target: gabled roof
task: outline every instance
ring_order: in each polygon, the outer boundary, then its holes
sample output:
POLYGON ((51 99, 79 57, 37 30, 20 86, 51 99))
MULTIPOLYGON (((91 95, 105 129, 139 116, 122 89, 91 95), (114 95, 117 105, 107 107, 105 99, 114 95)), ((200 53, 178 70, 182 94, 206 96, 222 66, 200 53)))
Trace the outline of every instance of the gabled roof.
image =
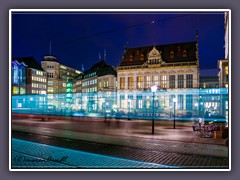
POLYGON ((42 71, 44 71, 44 70, 38 63, 35 59, 34 57, 22 57, 20 58, 13 58, 12 61, 13 61, 17 60, 20 64, 21 62, 25 63, 28 67, 26 68, 30 68, 42 71))
POLYGON ((121 63, 120 66, 126 66, 141 65, 147 62, 149 53, 155 48, 160 53, 162 60, 166 63, 182 62, 186 62, 197 61, 196 54, 197 49, 196 46, 196 41, 192 42, 180 43, 173 44, 157 45, 153 46, 137 47, 129 48, 125 49, 125 52, 121 63), (174 54, 174 58, 170 58, 170 56, 171 50, 174 54), (183 54, 184 50, 187 54, 187 57, 183 57, 183 54))

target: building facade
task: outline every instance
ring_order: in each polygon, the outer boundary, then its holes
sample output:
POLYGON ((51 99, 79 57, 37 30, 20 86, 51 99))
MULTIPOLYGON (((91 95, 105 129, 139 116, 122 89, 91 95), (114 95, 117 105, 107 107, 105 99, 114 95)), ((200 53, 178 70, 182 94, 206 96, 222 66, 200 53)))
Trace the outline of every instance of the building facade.
MULTIPOLYGON (((42 94, 46 94, 47 84, 47 73, 41 67, 33 57, 24 57, 22 58, 17 58, 13 59, 13 63, 16 64, 21 64, 17 67, 21 67, 22 70, 21 71, 19 78, 19 82, 26 83, 25 88, 26 86, 25 90, 22 87, 22 93, 20 87, 20 94, 42 94), (25 76, 27 77, 22 77, 25 76)), ((13 79, 13 83, 15 83, 15 79, 13 79)), ((13 78, 15 74, 15 72, 14 71, 13 78)), ((15 68, 16 68, 15 64, 14 67, 15 68)))
POLYGON ((23 62, 19 63, 17 60, 13 60, 15 61, 12 61, 12 68, 11 66, 12 72, 12 93, 13 95, 17 95, 26 94, 26 77, 27 65, 23 62))
POLYGON ((78 101, 83 103, 82 104, 82 108, 87 110, 89 112, 98 112, 103 110, 107 106, 110 108, 114 104, 113 100, 114 92, 116 92, 116 73, 115 69, 111 66, 106 64, 105 60, 100 60, 100 61, 92 66, 89 70, 85 71, 83 76, 82 77, 82 95, 81 100, 78 101), (106 102, 106 98, 111 99, 106 102))
POLYGON ((75 85, 73 80, 82 73, 81 71, 67 66, 59 63, 55 56, 44 56, 44 60, 40 62, 42 67, 47 73, 48 81, 47 85, 47 89, 48 99, 52 99, 51 103, 59 108, 67 106, 72 103, 72 96, 73 91, 76 91, 75 85), (66 102, 63 100, 66 99, 66 102), (59 102, 64 102, 62 103, 59 102))
MULTIPOLYGON (((124 53, 121 64, 117 69, 117 85, 119 110, 128 111, 138 110, 140 112, 151 112, 153 108, 162 113, 169 113, 174 106, 173 99, 176 99, 176 108, 180 114, 182 109, 191 111, 194 110, 194 105, 198 98, 198 94, 189 94, 184 92, 184 89, 199 89, 199 68, 198 45, 198 41, 194 42, 162 45, 141 47, 131 48, 127 48, 124 53), (151 89, 153 85, 157 86, 156 96, 153 103, 153 99, 151 89), (178 89, 181 89, 182 93, 180 95, 178 89)), ((195 38, 199 38, 197 34, 195 38)))

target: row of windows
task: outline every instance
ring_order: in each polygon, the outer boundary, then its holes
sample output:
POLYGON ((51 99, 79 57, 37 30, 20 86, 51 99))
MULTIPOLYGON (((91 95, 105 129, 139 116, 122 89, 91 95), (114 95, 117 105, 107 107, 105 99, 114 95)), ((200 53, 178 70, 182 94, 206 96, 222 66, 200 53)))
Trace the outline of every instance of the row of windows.
POLYGON ((53 78, 53 73, 48 73, 48 78, 53 78))
POLYGON ((109 85, 109 82, 107 81, 103 81, 105 82, 99 82, 99 88, 106 87, 110 86, 109 85))
POLYGON ((88 78, 96 75, 96 72, 95 72, 88 74, 84 75, 84 78, 88 78))
POLYGON ((43 84, 32 83, 32 87, 35 88, 46 88, 46 86, 47 85, 43 84))
MULTIPOLYGON (((137 94, 137 96, 136 100, 133 100, 133 95, 129 94, 128 95, 127 99, 125 99, 125 95, 121 93, 120 98, 120 108, 133 108, 134 103, 138 109, 147 108, 147 109, 151 107, 152 107, 152 100, 148 95, 144 100, 143 97, 141 94, 137 94)), ((182 110, 184 109, 188 110, 192 110, 194 108, 193 105, 193 95, 186 95, 186 99, 184 99, 184 95, 180 95, 182 94, 178 95, 177 96, 176 109, 182 110), (185 105, 184 103, 185 100, 185 105)), ((158 100, 154 102, 154 107, 164 107, 165 102, 166 104, 165 100, 158 100)), ((170 95, 168 102, 169 102, 170 108, 171 109, 173 109, 173 100, 175 97, 175 95, 170 95)))
POLYGON ((55 66, 49 65, 48 64, 47 68, 53 69, 54 67, 55 66))
POLYGON ((46 75, 46 73, 41 71, 36 70, 32 70, 32 74, 35 75, 47 76, 46 75))
POLYGON ((46 82, 47 82, 47 79, 45 78, 38 77, 32 76, 32 81, 46 82))
POLYGON ((40 90, 32 90, 32 94, 46 94, 46 91, 40 90))
POLYGON ((88 88, 84 91, 88 93, 91 92, 97 92, 97 87, 91 87, 93 88, 88 88))
POLYGON ((49 92, 53 92, 53 87, 48 87, 47 91, 49 92))
MULTIPOLYGON (((172 49, 169 54, 170 59, 174 59, 175 57, 175 53, 172 49)), ((182 52, 182 57, 186 58, 188 55, 188 53, 186 49, 185 48, 182 52)), ((153 61, 152 60, 148 60, 148 62, 153 63, 154 62, 155 63, 159 63, 160 61, 160 59, 157 59, 153 61)), ((133 61, 133 56, 135 55, 131 54, 129 58, 130 61, 133 61)), ((140 56, 140 60, 144 60, 144 56, 142 53, 140 56)), ((139 55, 139 52, 136 54, 139 55)), ((180 51, 179 49, 178 51, 180 51)))
POLYGON ((90 85, 96 84, 97 83, 97 79, 93 79, 95 80, 90 80, 82 83, 83 88, 84 87, 90 85))
MULTIPOLYGON (((137 80, 136 85, 137 89, 143 89, 145 84, 145 88, 150 88, 152 84, 159 85, 162 87, 160 88, 167 88, 167 76, 165 75, 161 76, 153 76, 151 82, 151 76, 137 76, 137 80)), ((187 74, 186 77, 186 88, 192 88, 193 86, 193 75, 191 74, 187 74)), ((176 88, 176 75, 169 75, 169 88, 176 88)), ((184 88, 184 75, 177 75, 177 87, 180 88, 184 88)), ((134 85, 135 81, 134 82, 134 77, 128 77, 127 80, 128 89, 134 89, 134 85)), ((120 89, 125 89, 125 77, 120 77, 120 89)))

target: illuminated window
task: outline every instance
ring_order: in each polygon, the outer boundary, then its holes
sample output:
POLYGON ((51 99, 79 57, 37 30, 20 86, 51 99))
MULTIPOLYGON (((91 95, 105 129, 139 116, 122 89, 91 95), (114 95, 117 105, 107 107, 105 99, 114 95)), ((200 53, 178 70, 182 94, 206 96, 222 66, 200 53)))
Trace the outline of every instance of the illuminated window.
POLYGON ((159 77, 157 76, 153 76, 153 84, 158 85, 159 83, 159 77))
POLYGON ((17 87, 13 87, 13 94, 19 94, 19 88, 17 87))
POLYGON ((228 66, 226 66, 225 69, 225 74, 228 75, 228 66))
POLYGON ((167 82, 166 75, 162 75, 161 78, 161 88, 166 88, 167 86, 167 82))
POLYGON ((48 85, 50 86, 53 86, 53 81, 48 81, 48 85))
POLYGON ((128 77, 128 89, 133 89, 134 87, 134 82, 133 77, 128 77))
POLYGON ((120 89, 125 89, 125 77, 120 77, 120 89))
POLYGON ((141 54, 140 59, 142 62, 144 60, 144 56, 145 55, 141 54))
POLYGON ((49 92, 53 92, 53 87, 48 87, 47 91, 49 92))
POLYGON ((138 109, 142 109, 143 108, 143 104, 142 95, 141 94, 137 94, 137 104, 136 105, 138 109))
POLYGON ((151 85, 151 81, 150 76, 145 76, 145 88, 150 88, 151 85))
POLYGON ((138 76, 137 79, 137 87, 138 89, 142 89, 143 87, 143 77, 142 76, 138 76))

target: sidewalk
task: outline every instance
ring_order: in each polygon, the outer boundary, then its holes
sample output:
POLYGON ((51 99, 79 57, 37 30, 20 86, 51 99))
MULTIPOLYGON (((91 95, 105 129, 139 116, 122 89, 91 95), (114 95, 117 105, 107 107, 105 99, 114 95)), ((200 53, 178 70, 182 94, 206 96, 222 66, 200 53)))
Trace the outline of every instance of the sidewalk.
POLYGON ((123 120, 91 118, 67 118, 51 117, 47 120, 43 121, 38 117, 26 118, 14 117, 12 120, 12 126, 11 128, 17 132, 24 132, 30 141, 38 142, 44 144, 62 146, 60 143, 49 143, 51 138, 59 138, 66 142, 66 148, 74 149, 78 149, 83 151, 129 159, 145 162, 149 162, 159 164, 178 166, 189 168, 228 168, 229 152, 229 148, 224 145, 225 139, 203 138, 197 133, 193 132, 192 127, 193 122, 176 122, 176 129, 173 130, 172 121, 155 121, 155 134, 151 135, 152 129, 152 122, 145 120, 123 120), (84 142, 88 143, 87 147, 81 144, 84 142), (35 135, 38 135, 38 139, 34 139, 35 135))
POLYGON ((153 169, 158 168, 156 169, 169 168, 183 168, 178 166, 169 166, 160 164, 144 162, 114 157, 79 151, 63 148, 47 145, 21 140, 16 139, 12 138, 12 169, 24 169, 29 168, 33 169, 42 168, 61 168, 66 169, 64 168, 70 169, 74 168, 74 169, 78 168, 83 169, 87 168, 96 169, 113 168, 115 169, 122 168, 126 169, 131 168, 149 168, 153 169))
POLYGON ((123 120, 109 119, 105 120, 104 118, 90 118, 86 117, 79 118, 52 116, 48 117, 48 120, 42 122, 39 117, 34 115, 30 119, 23 117, 14 117, 12 121, 12 125, 26 125, 46 127, 56 129, 68 130, 76 132, 87 133, 92 133, 102 135, 108 135, 113 136, 141 138, 157 140, 175 141, 180 142, 196 143, 218 145, 224 145, 226 140, 227 139, 215 138, 214 137, 208 138, 202 138, 198 132, 193 132, 193 127, 192 129, 193 122, 182 122, 176 121, 176 127, 177 128, 173 129, 173 120, 155 121, 154 126, 155 132, 152 136, 152 120, 123 120))

